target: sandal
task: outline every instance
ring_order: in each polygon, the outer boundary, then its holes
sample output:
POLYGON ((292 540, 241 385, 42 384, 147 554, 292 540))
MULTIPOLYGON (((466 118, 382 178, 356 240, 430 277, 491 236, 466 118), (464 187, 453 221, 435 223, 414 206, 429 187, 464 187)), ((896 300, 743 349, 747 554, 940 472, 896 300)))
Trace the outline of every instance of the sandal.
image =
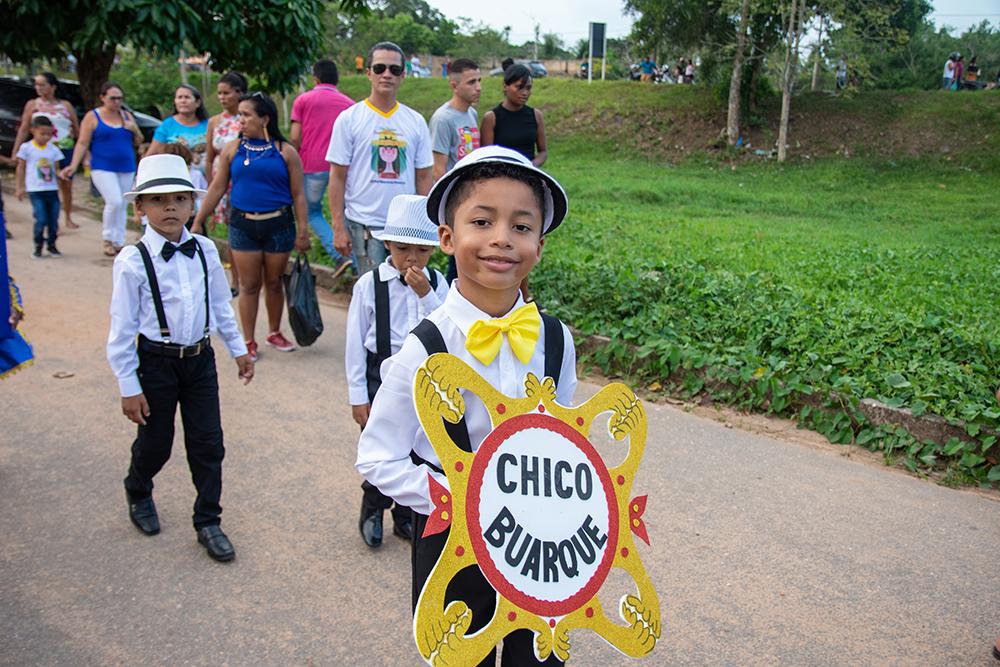
POLYGON ((117 252, 114 245, 111 241, 105 240, 103 243, 103 253, 105 256, 112 257, 116 256, 117 252))

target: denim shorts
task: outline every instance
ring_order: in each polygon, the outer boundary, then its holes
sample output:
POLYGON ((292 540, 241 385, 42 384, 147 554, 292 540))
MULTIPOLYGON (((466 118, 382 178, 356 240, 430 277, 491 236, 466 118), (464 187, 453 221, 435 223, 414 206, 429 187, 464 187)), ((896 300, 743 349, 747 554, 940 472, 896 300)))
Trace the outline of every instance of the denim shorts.
POLYGON ((293 249, 296 237, 296 227, 291 210, 287 207, 282 214, 276 217, 265 220, 251 220, 246 218, 243 211, 231 209, 228 234, 231 249, 238 251, 274 253, 290 253, 293 249))

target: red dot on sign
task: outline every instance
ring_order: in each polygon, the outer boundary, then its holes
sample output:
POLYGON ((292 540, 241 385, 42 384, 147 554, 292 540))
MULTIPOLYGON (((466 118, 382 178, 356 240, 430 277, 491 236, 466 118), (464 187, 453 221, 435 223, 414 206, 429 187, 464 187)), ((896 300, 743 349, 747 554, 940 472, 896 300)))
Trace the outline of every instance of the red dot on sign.
POLYGON ((506 405, 501 403, 497 405, 496 409, 497 413, 502 414, 506 412, 506 405))
POLYGON ((540 413, 544 413, 545 411, 545 409, 543 405, 540 405, 538 406, 538 410, 540 413))
POLYGON ((556 623, 555 619, 550 619, 549 624, 551 628, 554 628, 556 624, 556 623))
POLYGON ((464 468, 463 462, 459 461, 460 462, 456 462, 454 467, 457 472, 462 472, 464 468))
POLYGON ((621 554, 623 558, 627 558, 629 554, 629 550, 626 548, 622 548, 621 550, 621 554))
POLYGON ((584 424, 584 420, 582 417, 578 417, 576 420, 576 422, 579 426, 583 426, 584 424))
POLYGON ((464 555, 465 551, 463 546, 460 545, 456 547, 455 552, 456 556, 461 557, 464 555))
POLYGON ((625 481, 625 479, 623 475, 618 475, 617 478, 617 483, 620 485, 624 485, 625 481))
POLYGON ((517 614, 512 611, 508 613, 508 619, 511 623, 512 622, 516 620, 517 614))
POLYGON ((588 618, 592 618, 594 614, 594 612, 593 608, 588 607, 585 612, 585 613, 588 618))

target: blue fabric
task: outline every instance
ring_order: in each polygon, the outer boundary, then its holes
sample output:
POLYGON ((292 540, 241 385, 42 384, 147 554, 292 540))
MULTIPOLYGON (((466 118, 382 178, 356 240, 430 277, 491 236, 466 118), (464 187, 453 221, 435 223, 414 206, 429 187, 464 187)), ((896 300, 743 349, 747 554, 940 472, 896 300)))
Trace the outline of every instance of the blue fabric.
POLYGON ((15 304, 20 308, 21 300, 19 290, 8 272, 5 219, 2 206, 2 197, 0 197, 0 279, 3 283, 0 287, 0 353, 0 380, 33 360, 33 352, 31 346, 23 337, 19 331, 13 329, 9 322, 9 318, 15 304))
POLYGON ((229 243, 232 250, 246 252, 259 252, 279 254, 290 253, 294 246, 296 235, 296 229, 294 219, 289 211, 275 218, 260 221, 247 219, 240 211, 234 209, 231 213, 228 228, 229 243))
POLYGON ((292 204, 293 200, 290 190, 287 166, 276 145, 272 143, 267 151, 248 151, 245 145, 258 146, 267 146, 270 142, 241 139, 239 145, 230 165, 230 174, 232 186, 230 203, 234 208, 247 212, 269 212, 292 204))
POLYGON ((94 112, 98 122, 93 134, 90 146, 91 158, 91 169, 122 173, 134 172, 136 168, 135 153, 133 145, 133 132, 123 127, 116 128, 105 124, 96 108, 94 112))
POLYGON ((309 224, 324 249, 336 263, 343 259, 333 246, 333 232, 330 224, 324 216, 323 211, 324 194, 329 180, 329 173, 305 173, 304 178, 304 187, 307 203, 309 224))
POLYGON ((39 248, 46 242, 50 249, 55 247, 55 243, 58 233, 58 219, 60 208, 59 196, 57 191, 28 192, 33 209, 34 219, 34 245, 39 248), (45 234, 47 229, 47 239, 45 234))
POLYGON ((153 139, 165 144, 174 143, 183 145, 189 149, 192 155, 193 163, 195 167, 203 169, 203 156, 206 150, 207 142, 207 131, 208 121, 204 120, 193 126, 186 126, 177 121, 174 117, 170 116, 161 123, 154 132, 153 139))

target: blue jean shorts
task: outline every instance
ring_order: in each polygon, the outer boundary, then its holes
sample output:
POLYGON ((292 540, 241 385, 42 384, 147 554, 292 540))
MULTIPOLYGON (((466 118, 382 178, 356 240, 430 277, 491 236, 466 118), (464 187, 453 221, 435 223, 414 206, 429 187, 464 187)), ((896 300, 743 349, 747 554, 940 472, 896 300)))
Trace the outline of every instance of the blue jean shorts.
POLYGON ((290 253, 293 249, 296 237, 296 228, 291 209, 286 207, 280 216, 264 220, 250 220, 245 217, 245 212, 235 209, 231 209, 228 234, 231 249, 238 251, 274 253, 290 253))

